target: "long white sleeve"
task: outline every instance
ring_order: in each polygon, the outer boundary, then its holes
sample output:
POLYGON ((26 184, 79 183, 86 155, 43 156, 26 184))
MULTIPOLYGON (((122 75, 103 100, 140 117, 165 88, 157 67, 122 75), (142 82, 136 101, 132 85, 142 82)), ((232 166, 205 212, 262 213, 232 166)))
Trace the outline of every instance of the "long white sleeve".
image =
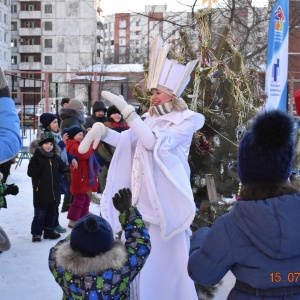
POLYGON ((131 105, 127 105, 122 111, 122 113, 126 121, 129 125, 130 127, 137 137, 140 143, 148 150, 153 150, 156 142, 156 139, 154 134, 150 128, 148 126, 140 117, 135 111, 134 107, 131 105))
POLYGON ((120 138, 120 133, 114 130, 107 128, 106 130, 106 134, 101 137, 101 140, 115 147, 119 144, 120 138))

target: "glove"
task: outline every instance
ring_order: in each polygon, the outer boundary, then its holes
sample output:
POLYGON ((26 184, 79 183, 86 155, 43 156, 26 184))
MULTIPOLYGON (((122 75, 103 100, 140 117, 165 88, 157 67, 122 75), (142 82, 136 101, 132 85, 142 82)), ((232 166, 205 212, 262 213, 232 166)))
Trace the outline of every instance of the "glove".
POLYGON ((67 186, 70 186, 71 184, 71 178, 69 173, 64 173, 63 176, 65 182, 67 186))
POLYGON ((121 213, 128 210, 132 205, 132 194, 130 189, 128 188, 122 188, 124 189, 120 189, 118 193, 117 192, 113 198, 113 203, 116 209, 117 210, 121 213))
POLYGON ((79 153, 83 154, 87 152, 89 149, 91 144, 93 143, 93 149, 96 149, 100 141, 102 135, 104 135, 106 131, 106 127, 100 122, 96 122, 92 127, 92 128, 87 134, 83 140, 82 140, 78 149, 79 153))
POLYGON ((126 101, 124 100, 123 96, 120 95, 118 96, 107 91, 102 91, 101 96, 110 102, 114 105, 122 112, 123 109, 128 105, 126 101))
POLYGON ((14 195, 17 195, 19 193, 19 189, 18 186, 17 186, 14 184, 9 184, 11 185, 7 185, 7 188, 5 192, 6 196, 8 194, 14 195))

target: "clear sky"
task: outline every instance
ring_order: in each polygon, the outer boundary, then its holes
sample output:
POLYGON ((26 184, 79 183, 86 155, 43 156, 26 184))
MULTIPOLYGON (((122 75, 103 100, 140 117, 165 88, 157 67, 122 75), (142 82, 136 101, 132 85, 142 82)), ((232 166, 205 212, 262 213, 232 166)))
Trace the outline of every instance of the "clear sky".
MULTIPOLYGON (((195 1, 193 0, 137 0, 101 0, 100 5, 103 12, 102 13, 103 16, 112 14, 116 13, 127 12, 141 12, 145 11, 145 5, 167 5, 167 11, 182 11, 186 10, 191 11, 186 5, 191 5, 195 1), (186 4, 184 5, 178 3, 179 2, 186 4)), ((200 0, 198 0, 199 4, 203 2, 200 0)))
MULTIPOLYGON (((102 13, 103 16, 112 14, 116 13, 129 12, 145 12, 145 5, 167 5, 167 12, 174 11, 191 11, 190 7, 196 0, 101 0, 100 5, 103 12, 102 13)), ((266 4, 269 0, 251 0, 257 5, 262 5, 266 4)), ((196 6, 196 10, 202 7, 202 0, 198 0, 198 6, 196 6)), ((219 4, 220 3, 226 0, 218 0, 219 4)))

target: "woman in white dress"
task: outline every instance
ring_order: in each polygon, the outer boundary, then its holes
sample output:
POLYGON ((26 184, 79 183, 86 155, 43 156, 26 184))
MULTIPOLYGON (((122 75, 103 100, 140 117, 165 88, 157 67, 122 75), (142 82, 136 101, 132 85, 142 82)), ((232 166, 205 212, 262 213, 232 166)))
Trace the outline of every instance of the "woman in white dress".
MULTIPOLYGON (((116 147, 115 153, 111 162, 105 191, 101 200, 101 215, 111 224, 114 231, 119 232, 121 228, 118 218, 118 213, 114 208, 111 199, 115 192, 121 188, 130 187, 133 193, 133 203, 140 211, 144 220, 148 223, 152 249, 149 257, 132 292, 134 298, 141 300, 194 300, 198 299, 193 281, 189 277, 187 271, 187 265, 190 241, 190 226, 195 215, 195 206, 190 183, 190 171, 188 163, 188 155, 193 133, 202 127, 204 123, 204 116, 189 110, 185 102, 179 97, 180 91, 174 92, 175 88, 169 88, 159 77, 155 85, 147 84, 152 94, 150 111, 143 115, 144 122, 135 111, 134 107, 127 104, 123 97, 104 91, 101 95, 118 108, 131 128, 121 133, 108 129, 101 123, 96 123, 81 143, 79 150, 84 153, 92 142, 96 148, 100 139, 116 147)), ((185 78, 177 79, 176 86, 184 81, 184 88, 190 79, 185 78)), ((166 66, 167 58, 161 68, 169 68, 169 74, 173 75, 171 68, 166 66)), ((183 67, 183 72, 186 66, 178 65, 183 67)))

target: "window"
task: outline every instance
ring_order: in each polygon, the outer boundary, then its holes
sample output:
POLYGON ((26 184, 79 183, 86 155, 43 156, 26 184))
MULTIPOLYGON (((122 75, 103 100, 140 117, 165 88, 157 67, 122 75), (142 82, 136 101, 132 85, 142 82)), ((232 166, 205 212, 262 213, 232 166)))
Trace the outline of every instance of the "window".
POLYGON ((35 39, 33 38, 29 38, 25 39, 24 45, 35 45, 35 39))
POLYGON ((126 47, 120 47, 119 50, 119 54, 125 54, 126 52, 126 47))
POLYGON ((48 31, 52 30, 52 22, 48 21, 46 21, 45 24, 45 30, 50 30, 48 31))
POLYGON ((107 24, 104 24, 104 29, 107 29, 108 28, 107 24))
POLYGON ((4 32, 4 42, 7 42, 8 40, 8 33, 6 32, 4 32))
POLYGON ((111 44, 112 47, 114 45, 114 41, 112 39, 111 44))
POLYGON ((45 9, 45 13, 52 13, 52 4, 45 4, 44 9, 45 9))
POLYGON ((4 61, 8 61, 7 53, 8 52, 4 51, 4 61))
POLYGON ((126 36, 126 31, 124 30, 120 30, 119 32, 119 36, 124 36, 122 37, 126 36))
POLYGON ((16 4, 12 4, 11 7, 11 13, 17 13, 17 5, 16 4))
POLYGON ((35 5, 30 4, 26 4, 25 6, 25 10, 28 11, 34 11, 35 9, 35 5))
POLYGON ((26 21, 25 23, 25 27, 28 28, 35 28, 35 22, 33 21, 26 21))
POLYGON ((120 20, 119 23, 119 28, 125 28, 126 26, 126 20, 120 20))
POLYGON ((11 63, 12 65, 16 65, 17 63, 17 56, 11 56, 11 63))
POLYGON ((11 41, 11 47, 17 47, 17 39, 16 38, 12 38, 11 41))
POLYGON ((126 39, 122 38, 120 39, 119 40, 119 45, 121 46, 125 46, 126 44, 126 39))
POLYGON ((45 56, 44 59, 44 64, 47 65, 52 65, 52 56, 45 56))
POLYGON ((45 48, 52 48, 52 39, 45 39, 45 48))
POLYGON ((4 13, 4 22, 3 20, 4 24, 7 24, 8 23, 7 14, 4 13))
POLYGON ((136 31, 135 34, 135 35, 139 35, 140 33, 140 31, 136 31))
POLYGON ((17 22, 11 22, 11 29, 12 31, 16 31, 17 29, 17 22))

